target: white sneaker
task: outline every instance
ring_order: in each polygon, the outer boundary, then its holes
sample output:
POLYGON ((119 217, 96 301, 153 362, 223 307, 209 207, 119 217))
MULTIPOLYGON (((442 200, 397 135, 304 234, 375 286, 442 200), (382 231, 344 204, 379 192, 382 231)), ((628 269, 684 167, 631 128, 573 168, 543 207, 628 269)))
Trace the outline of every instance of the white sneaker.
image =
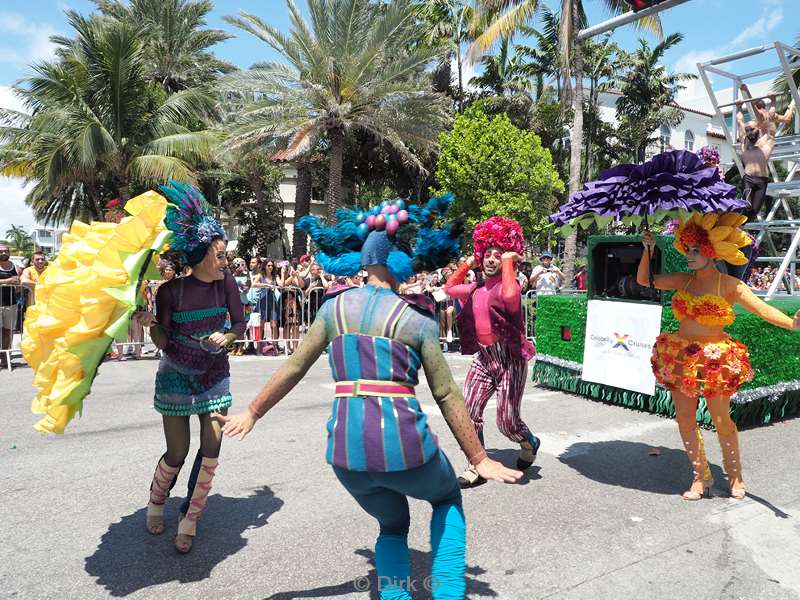
POLYGON ((453 342, 453 338, 452 331, 448 331, 447 333, 446 340, 448 343, 452 343, 453 342))

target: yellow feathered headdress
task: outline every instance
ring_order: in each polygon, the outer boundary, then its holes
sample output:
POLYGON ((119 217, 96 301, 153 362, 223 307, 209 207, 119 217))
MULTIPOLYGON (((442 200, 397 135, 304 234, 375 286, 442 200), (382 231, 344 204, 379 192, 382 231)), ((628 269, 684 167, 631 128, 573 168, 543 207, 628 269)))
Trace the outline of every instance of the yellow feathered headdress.
POLYGON ((734 265, 744 265, 748 263, 748 258, 739 250, 753 243, 751 239, 740 227, 748 219, 743 215, 731 212, 721 213, 709 213, 705 214, 694 212, 688 220, 682 221, 675 232, 674 246, 678 252, 685 255, 687 246, 695 246, 700 247, 702 255, 711 258, 720 259, 734 265))

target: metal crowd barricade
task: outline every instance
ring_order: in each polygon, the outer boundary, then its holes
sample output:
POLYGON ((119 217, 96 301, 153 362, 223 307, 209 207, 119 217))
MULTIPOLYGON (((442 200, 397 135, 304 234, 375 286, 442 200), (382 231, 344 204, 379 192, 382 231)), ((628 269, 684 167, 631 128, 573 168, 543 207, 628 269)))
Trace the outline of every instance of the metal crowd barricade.
POLYGON ((20 284, 3 284, 0 279, 0 329, 2 333, 0 337, 0 369, 6 369, 10 371, 13 369, 13 358, 21 353, 19 349, 24 325, 24 314, 32 302, 32 294, 30 289, 20 284))
POLYGON ((267 355, 290 354, 295 350, 289 346, 297 346, 301 342, 304 331, 304 308, 306 304, 306 296, 302 289, 296 286, 270 286, 259 288, 263 291, 245 314, 248 321, 244 336, 233 343, 233 347, 237 350, 234 355, 241 355, 248 352, 252 348, 257 355, 267 355), (262 302, 266 303, 265 294, 275 294, 276 290, 280 293, 274 296, 279 305, 280 318, 276 320, 278 331, 273 332, 269 321, 264 319, 261 311, 262 302), (253 314, 258 314, 259 318, 254 318, 253 314))
MULTIPOLYGON (((526 335, 531 341, 535 343, 535 328, 537 304, 539 295, 536 290, 530 290, 523 295, 523 312, 526 329, 526 335)), ((587 290, 581 290, 571 288, 567 289, 561 289, 551 295, 585 295, 587 290)))
POLYGON ((452 350, 451 344, 459 342, 458 331, 456 321, 457 310, 456 309, 456 301, 448 296, 445 300, 437 301, 432 292, 426 291, 422 293, 433 303, 434 309, 434 318, 439 326, 440 338, 440 343, 443 347, 444 352, 452 350), (452 314, 450 322, 450 327, 448 327, 447 317, 448 311, 452 314))

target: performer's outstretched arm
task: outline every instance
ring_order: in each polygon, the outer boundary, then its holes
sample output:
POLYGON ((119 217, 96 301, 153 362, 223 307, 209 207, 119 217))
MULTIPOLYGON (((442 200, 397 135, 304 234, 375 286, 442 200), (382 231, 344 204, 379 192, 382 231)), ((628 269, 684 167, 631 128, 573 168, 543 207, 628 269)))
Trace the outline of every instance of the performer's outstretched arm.
POLYGON ((775 326, 790 330, 796 330, 800 329, 800 310, 795 315, 794 320, 776 308, 768 304, 755 295, 749 287, 743 282, 739 281, 736 287, 736 302, 740 304, 750 312, 761 318, 765 321, 775 326))
POLYGON ((482 477, 501 482, 513 483, 521 477, 521 472, 509 469, 488 457, 478 437, 473 424, 466 409, 464 399, 460 389, 453 379, 452 374, 440 347, 438 325, 431 319, 429 326, 422 332, 421 357, 427 381, 435 400, 453 435, 470 463, 475 466, 482 477))
POLYGON ((214 418, 223 424, 222 432, 231 437, 238 436, 241 441, 252 429, 256 421, 269 411, 286 395, 293 389, 319 357, 328 344, 325 319, 318 315, 300 345, 292 356, 283 364, 264 386, 249 405, 247 410, 238 414, 230 416, 215 414, 214 418))
POLYGON ((448 279, 444 286, 444 290, 447 295, 462 302, 466 302, 468 300, 473 288, 472 284, 462 284, 466 275, 471 269, 474 261, 473 257, 469 257, 464 263, 460 265, 452 275, 448 279))
MULTIPOLYGON (((637 272, 637 283, 642 286, 650 287, 650 257, 653 253, 656 246, 655 239, 652 233, 648 231, 644 234, 642 242, 645 248, 640 261, 637 272)), ((684 285, 689 275, 686 273, 673 273, 671 274, 657 274, 653 276, 653 284, 656 289, 663 290, 671 290, 680 288, 684 285)))

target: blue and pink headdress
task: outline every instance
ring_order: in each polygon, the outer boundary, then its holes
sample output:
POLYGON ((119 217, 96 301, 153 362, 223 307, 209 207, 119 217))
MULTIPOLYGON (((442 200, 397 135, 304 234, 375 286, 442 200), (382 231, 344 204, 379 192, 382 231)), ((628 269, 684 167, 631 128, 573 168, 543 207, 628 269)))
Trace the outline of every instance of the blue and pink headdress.
POLYGON ((369 210, 349 209, 337 209, 337 222, 330 226, 322 226, 317 218, 308 216, 300 219, 297 226, 310 235, 318 249, 316 259, 326 272, 340 276, 351 276, 359 272, 363 266, 376 265, 385 265, 398 282, 403 282, 415 273, 440 268, 460 255, 460 237, 464 229, 460 222, 449 223, 438 229, 434 226, 443 218, 454 197, 449 193, 429 200, 425 205, 409 204, 402 199, 386 200, 369 210))
POLYGON ((190 185, 175 181, 171 181, 165 186, 161 186, 161 190, 169 201, 165 217, 165 224, 172 234, 169 251, 178 255, 183 263, 193 266, 201 262, 212 242, 218 239, 226 239, 226 234, 219 222, 209 215, 209 208, 201 192, 190 185))

